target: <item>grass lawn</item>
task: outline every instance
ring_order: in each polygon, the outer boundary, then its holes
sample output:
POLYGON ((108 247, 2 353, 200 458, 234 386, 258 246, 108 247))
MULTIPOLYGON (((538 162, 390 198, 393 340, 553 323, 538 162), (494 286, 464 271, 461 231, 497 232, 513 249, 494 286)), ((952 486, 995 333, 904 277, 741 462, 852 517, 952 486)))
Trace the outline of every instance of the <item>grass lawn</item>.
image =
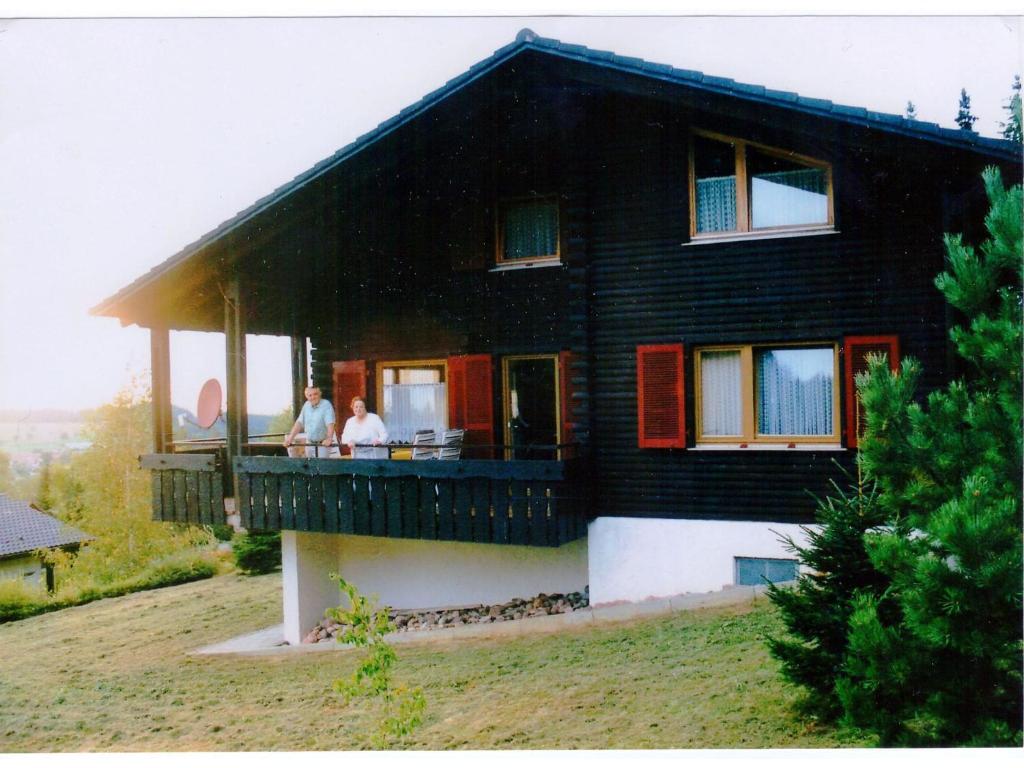
MULTIPOLYGON (((367 747, 376 722, 377 705, 364 700, 344 705, 330 689, 333 679, 351 673, 357 656, 355 650, 265 657, 186 657, 188 650, 280 622, 280 574, 249 578, 231 575, 93 603, 0 626, 0 751, 347 750, 367 747)), ((438 644, 399 647, 398 679, 423 688, 428 703, 425 722, 404 745, 416 749, 814 747, 865 746, 869 743, 802 720, 791 711, 799 692, 781 681, 761 638, 781 626, 767 601, 755 607, 705 610, 620 625, 576 628, 563 634, 499 640, 451 640, 438 644)))

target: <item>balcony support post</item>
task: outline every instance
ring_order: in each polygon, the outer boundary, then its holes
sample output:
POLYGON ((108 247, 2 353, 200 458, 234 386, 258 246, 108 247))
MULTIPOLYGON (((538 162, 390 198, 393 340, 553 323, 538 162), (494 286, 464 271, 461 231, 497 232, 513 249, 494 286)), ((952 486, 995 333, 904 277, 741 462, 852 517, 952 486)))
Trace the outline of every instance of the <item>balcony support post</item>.
POLYGON ((245 307, 238 274, 231 277, 224 293, 227 403, 227 465, 231 467, 234 457, 241 455, 243 446, 248 440, 245 307))
POLYGON ((306 340, 305 336, 292 336, 291 339, 292 408, 293 418, 297 418, 305 401, 305 391, 308 381, 307 375, 308 363, 306 340))
POLYGON ((151 376, 152 417, 154 453, 166 453, 172 450, 173 433, 170 382, 169 329, 165 326, 152 326, 150 330, 151 376))

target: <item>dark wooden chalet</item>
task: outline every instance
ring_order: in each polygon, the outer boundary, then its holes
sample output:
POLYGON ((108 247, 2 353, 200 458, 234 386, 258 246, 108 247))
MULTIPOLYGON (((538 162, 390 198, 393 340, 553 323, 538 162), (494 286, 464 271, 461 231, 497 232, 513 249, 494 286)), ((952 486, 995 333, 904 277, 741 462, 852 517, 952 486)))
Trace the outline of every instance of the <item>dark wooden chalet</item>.
POLYGON ((974 134, 543 39, 526 30, 504 48, 233 218, 100 304, 93 312, 152 329, 156 449, 143 463, 154 470, 154 515, 163 520, 206 522, 223 519, 222 494, 235 497, 246 527, 514 544, 559 545, 587 534, 587 522, 605 517, 806 523, 837 463, 852 467, 857 421, 851 378, 871 349, 921 360, 927 389, 950 377, 949 311, 932 281, 943 266, 943 231, 979 235, 985 204, 979 173, 997 163, 1009 179, 1019 178, 1020 147, 974 134), (312 345, 312 380, 332 399, 343 422, 350 397, 358 393, 393 426, 384 388, 407 382, 446 385, 432 418, 469 431, 463 459, 455 462, 355 461, 248 455, 246 430, 245 333, 292 336, 296 405, 305 382, 307 337, 312 345), (172 449, 168 386, 168 329, 223 331, 227 334, 229 436, 225 450, 204 455, 172 449))

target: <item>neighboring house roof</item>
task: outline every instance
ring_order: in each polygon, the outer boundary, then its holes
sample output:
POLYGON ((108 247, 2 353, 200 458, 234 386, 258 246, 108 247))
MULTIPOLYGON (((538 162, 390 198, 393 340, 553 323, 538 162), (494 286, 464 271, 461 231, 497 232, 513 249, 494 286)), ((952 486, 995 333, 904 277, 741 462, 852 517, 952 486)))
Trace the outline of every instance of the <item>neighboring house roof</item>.
POLYGON ((60 547, 83 542, 92 539, 93 537, 51 516, 36 510, 27 503, 10 498, 4 494, 0 494, 0 558, 31 552, 37 549, 60 547))
POLYGON ((253 204, 160 264, 90 310, 92 314, 110 314, 115 305, 148 283, 187 260, 208 245, 434 106, 515 56, 527 51, 535 51, 624 73, 687 86, 700 91, 756 102, 961 149, 978 152, 1010 162, 1020 162, 1021 145, 1005 140, 983 137, 970 131, 940 127, 935 123, 907 119, 898 115, 878 112, 861 107, 836 104, 828 100, 804 97, 792 92, 772 90, 761 85, 741 83, 729 78, 714 77, 695 70, 687 70, 537 36, 532 30, 522 29, 512 42, 374 128, 253 204))

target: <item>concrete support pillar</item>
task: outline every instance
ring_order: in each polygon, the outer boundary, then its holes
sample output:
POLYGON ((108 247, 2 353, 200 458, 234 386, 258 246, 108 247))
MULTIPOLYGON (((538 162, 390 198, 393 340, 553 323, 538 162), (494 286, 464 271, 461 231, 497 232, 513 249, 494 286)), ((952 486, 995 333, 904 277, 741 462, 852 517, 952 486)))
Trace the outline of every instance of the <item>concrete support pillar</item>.
POLYGON ((326 609, 340 604, 340 595, 336 583, 329 578, 329 574, 339 570, 339 536, 285 530, 281 532, 282 546, 282 565, 284 638, 289 644, 298 645, 306 634, 322 619, 326 609))
POLYGON ((151 387, 154 453, 165 453, 172 450, 173 433, 170 382, 169 332, 167 327, 155 326, 150 329, 151 355, 151 387))

